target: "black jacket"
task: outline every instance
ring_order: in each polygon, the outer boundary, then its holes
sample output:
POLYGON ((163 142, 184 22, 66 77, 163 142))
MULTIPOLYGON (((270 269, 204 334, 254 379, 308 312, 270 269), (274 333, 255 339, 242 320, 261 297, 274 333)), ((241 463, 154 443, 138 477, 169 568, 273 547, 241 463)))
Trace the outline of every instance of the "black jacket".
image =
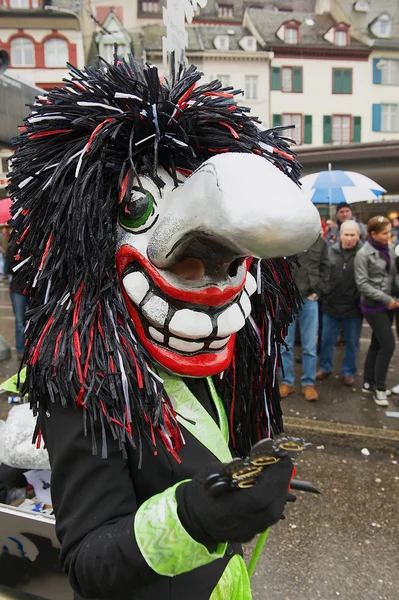
MULTIPOLYGON (((154 456, 148 444, 144 440, 142 467, 138 465, 138 452, 128 448, 128 457, 124 459, 116 442, 108 435, 108 459, 101 459, 101 427, 98 439, 99 454, 93 457, 91 436, 84 436, 82 410, 74 410, 49 403, 47 415, 42 411, 40 420, 52 467, 52 498, 56 516, 56 531, 62 545, 60 559, 76 592, 75 599, 90 598, 113 600, 208 600, 231 557, 242 550, 240 544, 228 544, 224 557, 187 573, 173 577, 160 576, 150 568, 142 556, 134 536, 134 516, 137 509, 145 500, 161 492, 180 481, 191 478, 205 463, 217 461, 214 455, 182 426, 182 431, 186 444, 180 452, 181 465, 175 460, 158 439, 158 455, 154 456)), ((192 379, 184 381, 212 417, 218 420, 204 379, 192 379)), ((139 437, 132 432, 135 440, 139 437)))
POLYGON ((300 266, 294 273, 294 279, 304 299, 315 292, 320 297, 326 289, 328 278, 328 248, 326 240, 320 236, 316 242, 306 251, 298 255, 300 266))
POLYGON ((328 286, 323 299, 323 312, 336 317, 361 317, 360 305, 360 294, 357 289, 355 278, 354 267, 355 257, 358 250, 363 246, 360 240, 352 252, 343 252, 340 241, 328 248, 329 270, 328 286))

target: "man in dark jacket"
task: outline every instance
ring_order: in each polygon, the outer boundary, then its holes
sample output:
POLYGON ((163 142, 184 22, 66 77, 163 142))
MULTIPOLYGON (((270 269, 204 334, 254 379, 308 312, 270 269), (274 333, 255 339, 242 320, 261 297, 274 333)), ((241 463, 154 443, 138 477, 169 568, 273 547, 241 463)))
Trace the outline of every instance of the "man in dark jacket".
POLYGON ((337 222, 336 227, 333 228, 330 233, 331 238, 339 241, 340 228, 344 222, 349 221, 353 221, 358 224, 360 236, 360 239, 363 243, 366 239, 367 231, 367 226, 363 223, 354 219, 351 206, 346 202, 342 202, 336 205, 336 220, 337 222))
POLYGON ((304 304, 296 319, 290 326, 285 340, 287 348, 282 347, 281 353, 284 373, 280 387, 280 393, 283 398, 294 392, 294 353, 295 333, 297 322, 300 329, 302 352, 303 375, 301 379, 303 393, 307 401, 317 401, 318 393, 315 387, 317 356, 317 336, 319 320, 318 315, 318 301, 326 286, 328 274, 328 248, 325 240, 322 236, 306 251, 298 256, 301 266, 294 274, 294 278, 304 300, 304 304))
POLYGON ((343 380, 345 385, 352 386, 354 382, 354 376, 356 372, 356 365, 362 321, 361 311, 359 306, 360 296, 357 290, 354 273, 354 260, 357 252, 362 246, 358 224, 354 221, 348 220, 341 225, 340 234, 340 240, 329 249, 328 254, 330 271, 329 276, 329 285, 323 301, 323 321, 320 360, 320 369, 317 374, 317 380, 322 380, 329 376, 333 369, 333 357, 335 343, 339 335, 341 328, 343 328, 346 345, 345 355, 342 365, 343 380))

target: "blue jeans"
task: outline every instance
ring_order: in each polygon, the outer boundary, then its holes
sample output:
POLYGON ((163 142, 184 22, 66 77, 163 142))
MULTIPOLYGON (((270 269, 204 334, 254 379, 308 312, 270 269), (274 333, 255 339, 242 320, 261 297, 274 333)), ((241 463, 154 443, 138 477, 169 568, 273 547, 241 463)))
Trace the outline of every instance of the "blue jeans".
POLYGON ((314 385, 316 376, 317 351, 318 315, 318 302, 305 298, 304 304, 295 321, 289 327, 285 341, 288 346, 288 350, 281 346, 281 352, 284 374, 282 378, 282 382, 288 385, 292 386, 294 382, 294 354, 295 332, 297 323, 300 329, 302 352, 302 357, 303 375, 301 379, 302 386, 309 385, 314 385))
POLYGON ((16 350, 17 354, 22 354, 24 352, 25 334, 24 336, 25 318, 25 313, 29 305, 29 297, 26 295, 19 294, 15 292, 10 292, 11 301, 15 318, 15 328, 16 350))
POLYGON ((343 376, 354 376, 356 372, 356 363, 359 346, 359 341, 362 324, 362 317, 346 318, 335 317, 325 313, 323 315, 323 325, 320 358, 320 370, 327 373, 333 372, 333 360, 335 343, 338 339, 341 328, 343 327, 345 343, 345 353, 341 368, 343 376))

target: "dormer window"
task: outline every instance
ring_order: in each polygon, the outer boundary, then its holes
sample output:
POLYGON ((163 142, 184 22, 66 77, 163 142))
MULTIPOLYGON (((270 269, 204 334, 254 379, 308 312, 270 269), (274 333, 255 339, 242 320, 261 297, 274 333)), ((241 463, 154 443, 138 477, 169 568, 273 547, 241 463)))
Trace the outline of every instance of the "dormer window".
POLYGON ((365 13, 369 11, 370 7, 370 1, 368 0, 357 0, 354 5, 354 11, 359 12, 363 12, 365 13))
POLYGON ((255 37, 251 36, 244 36, 239 42, 240 47, 244 50, 250 52, 255 52, 257 48, 256 41, 255 37))
POLYGON ((391 37, 392 31, 392 17, 387 13, 383 13, 371 24, 370 28, 372 32, 376 37, 383 38, 387 38, 391 37))
POLYGON ((284 41, 289 44, 297 44, 299 40, 299 27, 295 25, 286 25, 284 29, 284 41))
POLYGON ((214 44, 216 49, 221 50, 229 50, 229 37, 226 35, 218 35, 214 40, 214 44))
POLYGON ((349 33, 347 28, 345 27, 346 28, 340 27, 342 28, 336 28, 334 32, 334 44, 338 46, 345 46, 349 45, 349 33))
POLYGON ((233 5, 227 4, 218 4, 218 17, 225 17, 232 18, 233 16, 233 5))

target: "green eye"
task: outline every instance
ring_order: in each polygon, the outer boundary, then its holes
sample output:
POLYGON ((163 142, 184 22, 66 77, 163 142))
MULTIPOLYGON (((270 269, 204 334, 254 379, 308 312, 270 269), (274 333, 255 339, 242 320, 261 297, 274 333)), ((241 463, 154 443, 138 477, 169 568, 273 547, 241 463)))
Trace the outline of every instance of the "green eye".
POLYGON ((119 209, 119 220, 120 224, 129 229, 136 229, 145 225, 153 213, 155 200, 151 193, 149 191, 142 189, 133 189, 131 197, 127 202, 122 202, 119 209))

